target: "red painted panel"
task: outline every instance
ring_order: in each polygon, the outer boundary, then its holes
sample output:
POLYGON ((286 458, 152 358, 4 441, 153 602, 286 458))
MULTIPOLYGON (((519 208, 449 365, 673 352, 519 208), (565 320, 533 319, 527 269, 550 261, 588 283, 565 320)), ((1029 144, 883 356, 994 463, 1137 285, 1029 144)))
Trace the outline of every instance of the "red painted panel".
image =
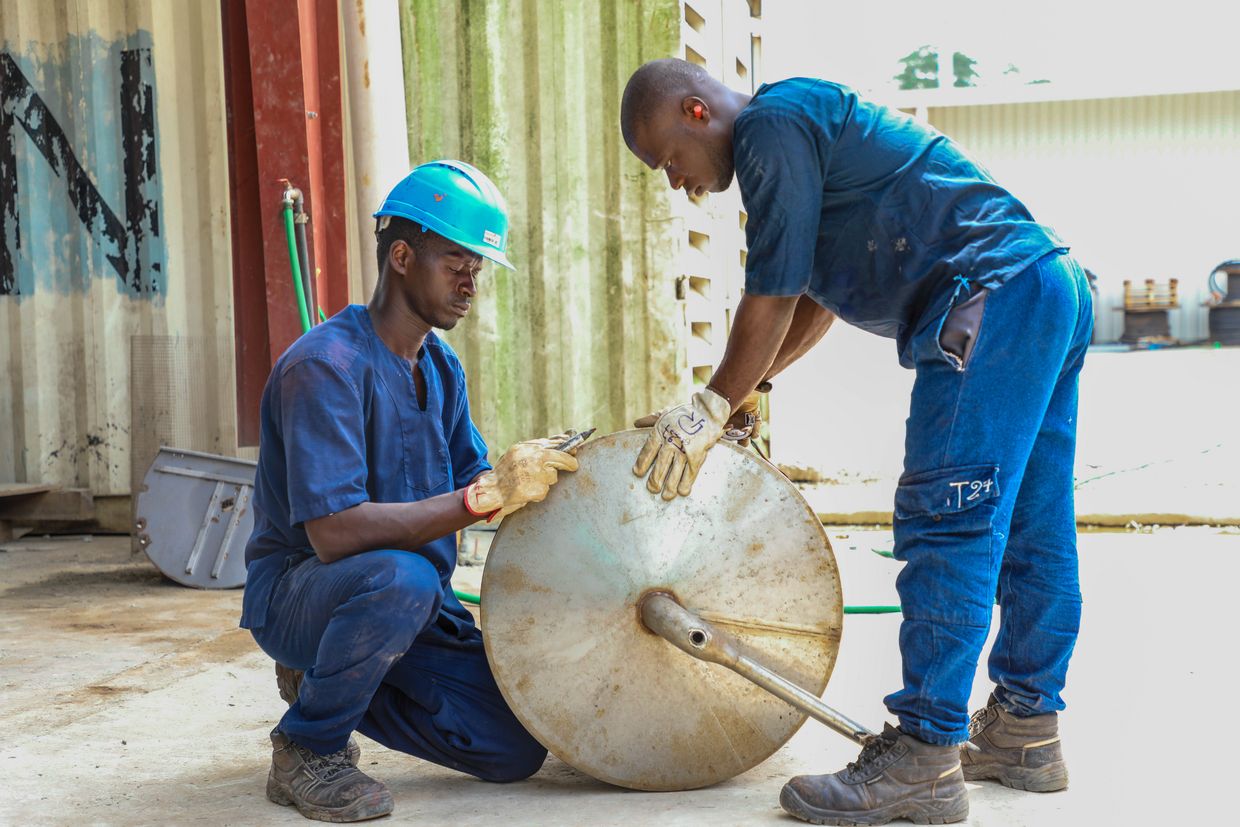
POLYGON ((254 142, 254 124, 244 0, 222 0, 226 102, 228 129, 233 279, 235 356, 237 373, 238 440, 240 445, 257 445, 259 437, 258 416, 261 394, 272 363, 268 339, 265 285, 266 279, 258 189, 258 166, 254 142))
POLYGON ((268 0, 246 0, 256 153, 259 172, 258 189, 266 279, 265 291, 270 352, 273 362, 301 333, 290 271, 281 202, 284 177, 306 190, 308 179, 308 141, 304 92, 301 68, 302 57, 299 14, 291 14, 288 3, 273 3, 268 0))
POLYGON ((336 0, 317 0, 319 102, 322 173, 322 191, 317 194, 317 226, 315 234, 316 244, 321 240, 323 245, 316 258, 322 271, 320 288, 325 299, 322 303, 329 316, 349 304, 347 263, 348 255, 345 179, 344 130, 339 14, 336 0))
POLYGON ((338 10, 336 0, 282 0, 221 0, 224 13, 226 80, 229 112, 230 170, 234 250, 234 285, 238 370, 238 413, 242 444, 257 442, 257 405, 271 365, 301 333, 282 215, 281 195, 285 178, 303 191, 309 216, 310 258, 320 268, 319 303, 330 315, 348 303, 348 288, 343 135, 338 10))

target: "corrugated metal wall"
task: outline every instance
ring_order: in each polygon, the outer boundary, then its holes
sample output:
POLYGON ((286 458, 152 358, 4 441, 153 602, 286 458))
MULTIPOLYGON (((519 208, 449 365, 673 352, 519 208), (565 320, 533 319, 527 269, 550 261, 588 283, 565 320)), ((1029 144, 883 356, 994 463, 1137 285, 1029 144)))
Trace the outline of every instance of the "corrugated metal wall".
POLYGON ((633 417, 684 399, 692 383, 704 383, 720 357, 743 274, 743 217, 736 191, 692 201, 668 189, 666 179, 642 166, 623 145, 618 122, 620 97, 630 73, 647 60, 674 55, 696 61, 729 84, 751 91, 758 72, 754 60, 760 3, 743 0, 607 0, 585 4, 527 0, 401 0, 411 163, 442 157, 460 157, 484 169, 506 194, 512 219, 511 256, 519 272, 488 268, 471 316, 447 337, 466 364, 474 416, 495 452, 514 441, 563 428, 595 426, 606 432, 628 426, 633 417))
POLYGON ((1202 340, 1207 336, 1206 285, 1209 272, 1222 260, 1240 257, 1240 226, 1235 205, 1240 188, 1240 92, 1209 93, 1052 102, 928 108, 928 120, 984 162, 997 178, 1028 204, 1035 216, 1057 228, 1081 262, 1099 277, 1098 341, 1117 341, 1123 330, 1122 281, 1180 279, 1181 309, 1171 312, 1171 334, 1185 341, 1202 340))
POLYGON ((675 55, 680 39, 678 2, 610 0, 580 4, 542 0, 402 0, 402 19, 409 126, 409 158, 414 164, 444 156, 468 160, 492 177, 506 196, 511 217, 510 256, 518 272, 486 267, 470 317, 447 337, 465 363, 474 418, 495 452, 516 441, 565 428, 623 429, 633 418, 683 395, 681 340, 675 297, 678 230, 666 184, 632 157, 619 136, 620 96, 631 71, 650 58, 675 55))
POLYGON ((675 299, 678 230, 666 185, 629 154, 619 134, 619 100, 630 72, 647 59, 675 54, 679 43, 678 3, 611 0, 584 4, 529 0, 401 0, 411 163, 457 156, 476 165, 494 179, 508 200, 511 219, 510 256, 518 271, 487 267, 470 317, 447 337, 465 363, 474 418, 495 452, 518 440, 566 428, 620 429, 635 417, 683 395, 682 355, 675 299))
POLYGON ((164 3, 157 0, 5 0, 0 38, 0 318, 0 481, 45 482, 92 489, 96 494, 127 494, 130 487, 131 338, 174 354, 181 339, 194 343, 196 375, 176 377, 165 418, 196 423, 197 448, 229 452, 236 446, 228 183, 219 3, 164 3), (190 382, 207 401, 207 410, 190 410, 190 382))

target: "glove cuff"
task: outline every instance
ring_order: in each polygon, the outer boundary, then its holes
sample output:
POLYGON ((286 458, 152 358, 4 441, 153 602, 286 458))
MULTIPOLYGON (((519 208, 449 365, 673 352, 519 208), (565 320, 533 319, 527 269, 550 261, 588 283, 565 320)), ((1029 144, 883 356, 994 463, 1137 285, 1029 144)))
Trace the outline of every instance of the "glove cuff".
POLYGON ((710 388, 706 388, 694 395, 712 422, 722 430, 732 413, 732 405, 726 398, 710 388))
POLYGON ((475 507, 477 480, 469 485, 464 490, 463 499, 463 503, 466 509, 472 516, 480 518, 486 518, 488 523, 492 520, 500 509, 490 510, 480 510, 475 507))

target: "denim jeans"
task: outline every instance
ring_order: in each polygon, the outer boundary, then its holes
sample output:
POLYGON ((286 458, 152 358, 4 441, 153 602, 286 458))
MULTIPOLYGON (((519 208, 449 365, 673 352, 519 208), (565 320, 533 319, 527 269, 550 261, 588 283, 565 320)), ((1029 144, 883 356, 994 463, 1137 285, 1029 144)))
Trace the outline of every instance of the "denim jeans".
POLYGON ((326 565, 311 556, 287 568, 275 585, 264 625, 252 631, 259 646, 277 662, 305 672, 298 697, 278 726, 296 742, 323 755, 343 748, 354 729, 390 748, 491 781, 520 780, 539 770, 547 752, 523 727, 506 704, 492 677, 478 628, 457 619, 440 623, 443 589, 436 567, 424 557, 405 551, 383 550, 361 553, 326 565))
MULTIPOLYGON (((1067 668, 1079 629, 1080 609, 1073 485, 1079 375, 1093 326, 1092 299, 1082 268, 1064 252, 1048 254, 987 296, 976 340, 966 363, 944 352, 939 341, 945 314, 911 340, 916 374, 906 432, 905 468, 897 489, 894 512, 895 557, 905 563, 896 583, 904 613, 899 635, 904 687, 884 700, 904 732, 931 743, 952 744, 967 740, 968 702, 978 659, 987 637, 996 598, 1000 607, 1000 627, 988 664, 998 701, 1013 714, 1027 716, 1060 710, 1067 668)), ((971 288, 965 281, 957 287, 953 307, 969 297, 971 288)))

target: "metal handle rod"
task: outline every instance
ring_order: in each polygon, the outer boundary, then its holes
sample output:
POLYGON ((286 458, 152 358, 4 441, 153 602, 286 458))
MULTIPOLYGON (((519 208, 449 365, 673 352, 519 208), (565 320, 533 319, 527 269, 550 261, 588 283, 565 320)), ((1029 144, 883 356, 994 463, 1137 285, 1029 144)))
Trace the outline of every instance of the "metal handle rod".
POLYGON ((203 516, 201 525, 196 536, 195 542, 185 564, 185 573, 192 575, 205 546, 207 534, 213 522, 218 520, 221 502, 226 484, 222 481, 217 481, 203 516))
POLYGON ((643 597, 639 607, 641 619, 646 627, 678 648, 698 659, 727 667, 845 737, 863 745, 876 734, 823 703, 819 698, 755 660, 734 637, 681 606, 671 595, 661 592, 652 592, 643 597))
POLYGON ((219 548, 211 573, 213 580, 219 578, 233 545, 233 539, 240 525, 249 506, 251 487, 247 485, 238 487, 236 492, 232 515, 219 548))

